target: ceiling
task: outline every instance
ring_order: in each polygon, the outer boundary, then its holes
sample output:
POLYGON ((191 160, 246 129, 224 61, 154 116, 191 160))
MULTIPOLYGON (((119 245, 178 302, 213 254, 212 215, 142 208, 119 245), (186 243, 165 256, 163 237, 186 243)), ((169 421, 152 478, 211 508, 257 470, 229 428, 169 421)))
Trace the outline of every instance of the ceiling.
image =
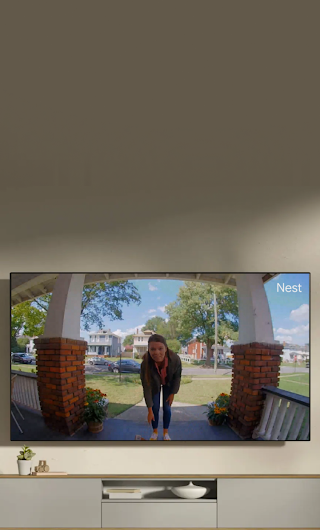
MULTIPOLYGON (((113 273, 86 273, 84 283, 89 284, 108 281, 142 279, 163 279, 187 281, 214 282, 213 283, 226 285, 230 287, 236 288, 236 284, 235 275, 231 273, 169 273, 133 273, 128 272, 122 273, 115 272, 113 273)), ((34 299, 45 294, 52 292, 59 273, 11 273, 11 304, 15 305, 25 301, 34 299)), ((262 276, 264 283, 279 273, 258 273, 262 276)))

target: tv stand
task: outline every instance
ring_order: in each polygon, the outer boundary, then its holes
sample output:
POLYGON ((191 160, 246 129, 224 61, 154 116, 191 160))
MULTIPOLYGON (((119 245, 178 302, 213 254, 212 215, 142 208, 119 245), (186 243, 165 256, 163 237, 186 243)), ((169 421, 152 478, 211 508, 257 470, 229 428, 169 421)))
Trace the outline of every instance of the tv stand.
POLYGON ((244 529, 253 528, 320 529, 320 475, 265 475, 261 476, 237 475, 200 475, 157 476, 145 475, 71 475, 60 477, 50 477, 7 475, 0 475, 0 528, 50 529, 67 528, 87 529, 100 528, 112 529, 137 528, 145 529, 164 528, 178 529, 187 528, 203 528, 244 529), (171 490, 171 486, 186 485, 191 481, 196 485, 202 485, 210 490, 201 499, 189 500, 176 497, 171 490), (105 489, 113 488, 139 488, 142 493, 142 499, 109 499, 105 489))
POLYGON ((210 480, 192 479, 194 484, 205 487, 209 490, 204 497, 197 499, 185 499, 177 497, 170 488, 178 486, 187 486, 191 479, 178 480, 169 478, 159 480, 153 479, 145 480, 137 479, 115 480, 102 480, 102 528, 217 528, 217 482, 214 478, 210 480), (105 490, 112 487, 119 488, 140 488, 142 495, 142 499, 114 500, 108 498, 105 490))

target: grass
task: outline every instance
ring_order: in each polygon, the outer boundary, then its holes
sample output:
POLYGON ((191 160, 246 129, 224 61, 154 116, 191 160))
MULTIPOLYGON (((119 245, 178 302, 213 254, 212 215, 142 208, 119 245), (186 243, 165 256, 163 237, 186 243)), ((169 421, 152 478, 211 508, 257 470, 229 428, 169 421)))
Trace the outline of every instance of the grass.
POLYGON ((225 375, 217 374, 212 374, 196 375, 192 375, 192 378, 195 379, 201 379, 205 378, 205 379, 209 378, 213 379, 217 378, 230 379, 232 375, 231 373, 229 374, 223 374, 225 375))
POLYGON ((278 388, 284 390, 295 393, 305 396, 309 397, 309 389, 310 391, 309 382, 309 373, 303 374, 286 374, 286 376, 281 376, 280 379, 278 388))
POLYGON ((223 392, 230 395, 231 381, 221 380, 212 381, 208 380, 202 380, 194 380, 187 384, 182 384, 180 387, 179 392, 175 398, 178 402, 195 404, 198 405, 206 405, 210 401, 215 400, 219 394, 223 392))
POLYGON ((20 364, 14 363, 12 364, 11 365, 11 369, 14 370, 31 373, 37 373, 37 366, 33 364, 20 364), (31 371, 34 370, 34 372, 31 371))
MULTIPOLYGON (((306 368, 306 362, 304 361, 300 362, 300 363, 298 362, 297 361, 296 366, 299 370, 299 368, 306 368)), ((282 361, 281 366, 285 366, 294 367, 295 365, 295 363, 291 362, 283 362, 282 361)))
POLYGON ((86 385, 94 389, 98 389, 107 394, 107 398, 109 399, 108 412, 108 417, 112 418, 120 414, 129 408, 135 405, 143 399, 143 392, 140 379, 139 374, 134 374, 130 376, 126 376, 122 373, 121 382, 119 376, 115 376, 105 377, 101 374, 97 375, 86 375, 86 385))

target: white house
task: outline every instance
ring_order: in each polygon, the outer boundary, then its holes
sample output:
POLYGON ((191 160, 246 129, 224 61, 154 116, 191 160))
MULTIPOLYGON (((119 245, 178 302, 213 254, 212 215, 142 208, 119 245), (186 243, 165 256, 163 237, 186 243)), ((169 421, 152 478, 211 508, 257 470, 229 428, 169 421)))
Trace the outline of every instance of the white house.
MULTIPOLYGON (((35 349, 34 339, 38 338, 38 336, 36 336, 29 338, 29 343, 26 344, 26 353, 36 353, 36 347, 35 349)), ((84 337, 80 337, 81 340, 85 340, 84 337)))
POLYGON ((295 349, 284 348, 283 351, 283 356, 282 360, 285 362, 294 362, 296 357, 297 362, 306 361, 304 360, 309 360, 309 352, 304 351, 297 349, 299 348, 295 349))
POLYGON ((95 332, 89 332, 88 349, 88 355, 106 355, 112 357, 116 357, 120 355, 121 349, 121 337, 112 332, 109 328, 108 330, 99 330, 95 332))
POLYGON ((147 330, 139 332, 138 328, 137 327, 137 332, 133 336, 134 343, 133 344, 133 354, 137 353, 140 355, 144 354, 148 349, 148 340, 151 335, 155 333, 155 332, 151 330, 147 330))
POLYGON ((30 337, 29 343, 26 344, 26 353, 35 353, 36 351, 33 338, 34 339, 39 337, 32 337, 31 339, 30 337))

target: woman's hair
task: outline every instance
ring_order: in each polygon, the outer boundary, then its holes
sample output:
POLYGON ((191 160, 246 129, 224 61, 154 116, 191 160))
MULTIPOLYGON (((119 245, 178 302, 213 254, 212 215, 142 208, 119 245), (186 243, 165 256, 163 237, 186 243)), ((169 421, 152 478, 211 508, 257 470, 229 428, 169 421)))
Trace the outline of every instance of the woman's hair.
POLYGON ((163 344, 168 348, 166 341, 166 339, 161 335, 157 334, 153 334, 149 337, 148 342, 148 347, 151 342, 159 342, 163 344))
POLYGON ((166 340, 162 335, 157 334, 153 334, 149 337, 148 342, 148 351, 144 354, 143 358, 146 362, 146 381, 149 386, 150 386, 150 367, 151 363, 155 363, 154 362, 149 353, 149 344, 152 342, 159 342, 163 344, 167 348, 167 352, 169 352, 169 349, 167 345, 166 340))

